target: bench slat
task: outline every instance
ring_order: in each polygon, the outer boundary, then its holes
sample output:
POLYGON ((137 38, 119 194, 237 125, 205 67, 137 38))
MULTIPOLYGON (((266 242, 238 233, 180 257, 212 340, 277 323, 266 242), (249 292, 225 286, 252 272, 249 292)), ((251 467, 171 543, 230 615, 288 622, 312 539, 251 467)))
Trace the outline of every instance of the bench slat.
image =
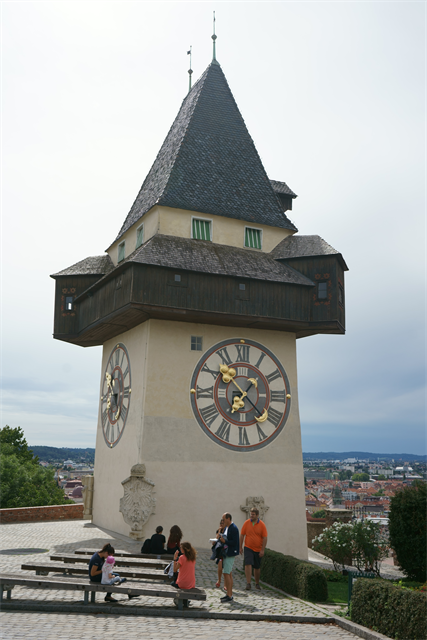
POLYGON ((157 597, 199 600, 206 600, 206 593, 202 590, 196 588, 192 590, 179 590, 172 587, 158 587, 149 583, 145 583, 143 587, 131 585, 127 583, 126 586, 107 585, 86 581, 76 578, 62 578, 58 577, 54 579, 42 576, 37 576, 36 578, 28 577, 15 574, 0 574, 0 583, 1 591, 8 590, 13 586, 23 586, 36 589, 42 589, 102 592, 119 593, 126 595, 139 595, 157 597))
MULTIPOLYGON (((142 559, 139 560, 134 558, 118 557, 116 564, 117 567, 128 566, 133 566, 142 568, 147 567, 153 569, 164 569, 166 563, 160 560, 142 559)), ((70 563, 83 563, 88 564, 90 559, 89 556, 73 554, 64 554, 56 553, 49 556, 50 560, 55 561, 62 561, 70 563)))
MULTIPOLYGON (((50 573, 80 574, 88 576, 88 568, 74 564, 34 563, 26 563, 21 565, 21 570, 32 571, 47 571, 50 573)), ((128 568, 121 568, 120 573, 120 577, 144 579, 168 580, 168 576, 161 570, 143 570, 128 568)))
MULTIPOLYGON (((161 554, 160 557, 156 554, 145 554, 131 553, 124 551, 119 551, 114 552, 114 557, 126 557, 130 558, 153 559, 158 559, 163 560, 167 564, 173 560, 173 554, 161 554)), ((81 548, 74 551, 75 554, 86 555, 92 555, 98 551, 96 550, 84 548, 81 548)))

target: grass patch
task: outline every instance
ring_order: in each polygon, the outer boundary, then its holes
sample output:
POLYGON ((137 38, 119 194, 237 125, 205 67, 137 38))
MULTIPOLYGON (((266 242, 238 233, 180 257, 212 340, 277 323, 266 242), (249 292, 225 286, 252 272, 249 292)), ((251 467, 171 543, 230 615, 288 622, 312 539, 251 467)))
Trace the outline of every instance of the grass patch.
POLYGON ((347 603, 348 599, 348 584, 341 582, 329 582, 329 580, 327 584, 328 588, 328 598, 327 602, 336 603, 347 603))

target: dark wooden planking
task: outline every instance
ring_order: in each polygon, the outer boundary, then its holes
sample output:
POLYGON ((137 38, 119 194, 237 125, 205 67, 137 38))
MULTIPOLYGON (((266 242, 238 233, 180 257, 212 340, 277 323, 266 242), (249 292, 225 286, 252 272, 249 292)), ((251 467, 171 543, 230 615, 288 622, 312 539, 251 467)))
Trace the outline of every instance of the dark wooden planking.
POLYGON ((95 289, 88 295, 82 295, 76 304, 76 319, 69 321, 68 328, 59 322, 56 314, 54 337, 84 346, 97 345, 151 318, 245 327, 255 326, 259 328, 294 332, 299 337, 321 333, 344 333, 345 311, 344 306, 338 304, 338 279, 344 284, 344 272, 335 255, 322 257, 286 260, 288 264, 317 283, 317 278, 329 274, 331 297, 326 303, 316 300, 316 287, 223 276, 194 272, 177 272, 183 277, 179 283, 174 281, 174 270, 156 266, 131 264, 118 275, 95 289), (245 284, 245 292, 239 290, 239 284, 245 284))

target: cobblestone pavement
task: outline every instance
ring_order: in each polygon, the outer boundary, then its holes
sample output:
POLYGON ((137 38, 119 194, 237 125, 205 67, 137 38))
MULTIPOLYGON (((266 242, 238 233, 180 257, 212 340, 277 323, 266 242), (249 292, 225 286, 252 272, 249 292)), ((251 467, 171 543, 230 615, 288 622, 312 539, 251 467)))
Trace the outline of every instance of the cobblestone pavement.
MULTIPOLYGON (((89 523, 82 520, 77 521, 14 524, 0 526, 0 549, 40 548, 48 551, 32 555, 0 555, 2 572, 19 572, 35 576, 34 572, 21 571, 20 567, 23 562, 49 561, 49 554, 71 552, 80 547, 98 549, 110 539, 115 549, 139 553, 141 544, 124 537, 117 539, 89 523)), ((289 598, 268 587, 263 587, 261 591, 245 591, 246 582, 243 572, 238 570, 241 566, 241 559, 236 560, 234 575, 234 602, 224 605, 219 600, 225 594, 221 589, 215 588, 216 577, 216 565, 210 559, 210 552, 206 550, 199 550, 196 565, 196 585, 206 590, 207 602, 192 602, 191 607, 212 612, 222 612, 287 615, 319 618, 325 617, 325 613, 299 600, 289 598)), ((13 589, 12 599, 26 600, 80 602, 82 598, 81 593, 46 590, 33 590, 18 586, 13 589)), ((139 597, 138 606, 175 609, 172 599, 145 597, 139 597)), ((136 602, 119 595, 120 607, 134 606, 136 602)), ((97 595, 97 602, 101 600, 101 596, 97 595)))
MULTIPOLYGON (((247 637, 301 640, 349 640, 357 637, 335 625, 325 624, 232 620, 120 616, 101 614, 2 611, 1 616, 1 628, 0 637, 5 640, 48 640, 61 637, 65 640, 86 640, 96 638, 138 638, 221 638, 225 635, 233 637, 243 634, 247 637)), ((139 552, 141 545, 123 536, 116 537, 85 521, 66 521, 62 522, 28 523, 0 526, 0 550, 27 548, 47 549, 44 553, 20 555, 1 555, 1 571, 34 575, 34 572, 23 571, 19 568, 23 562, 48 561, 50 553, 72 552, 79 547, 98 549, 109 540, 118 551, 139 552)), ((234 602, 226 605, 220 603, 223 592, 215 586, 216 578, 216 564, 209 559, 211 553, 207 550, 198 550, 196 577, 197 586, 206 589, 207 601, 200 603, 193 601, 190 609, 208 612, 222 612, 251 614, 300 616, 314 622, 316 618, 324 618, 328 613, 308 603, 288 597, 264 585, 260 592, 253 590, 249 592, 244 590, 246 583, 243 572, 239 570, 241 561, 237 560, 234 573, 234 602)), ((81 603, 81 594, 72 592, 33 590, 18 586, 13 589, 12 601, 23 603, 35 602, 56 603, 81 603)), ((176 610, 170 599, 139 597, 138 606, 155 611, 176 610)), ((135 602, 118 595, 120 602, 112 606, 120 608, 135 606, 135 602)), ((102 598, 98 596, 97 601, 103 606, 102 598)))
POLYGON ((332 624, 312 624, 219 620, 206 620, 117 616, 73 614, 2 612, 0 616, 1 625, 0 638, 4 640, 82 640, 114 639, 119 640, 196 640, 221 640, 225 638, 251 640, 357 640, 356 636, 332 624))

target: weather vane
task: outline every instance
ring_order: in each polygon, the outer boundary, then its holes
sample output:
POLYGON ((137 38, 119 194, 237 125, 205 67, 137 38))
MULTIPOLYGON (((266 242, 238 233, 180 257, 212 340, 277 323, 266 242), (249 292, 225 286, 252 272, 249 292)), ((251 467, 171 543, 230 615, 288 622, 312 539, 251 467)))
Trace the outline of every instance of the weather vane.
POLYGON ((192 75, 193 71, 191 67, 192 67, 192 46, 190 46, 190 50, 188 52, 187 50, 187 55, 190 55, 190 67, 188 71, 189 77, 189 91, 191 90, 192 86, 192 75))
POLYGON ((216 41, 217 37, 215 33, 215 10, 213 13, 213 33, 212 37, 213 43, 213 61, 216 61, 216 41))

